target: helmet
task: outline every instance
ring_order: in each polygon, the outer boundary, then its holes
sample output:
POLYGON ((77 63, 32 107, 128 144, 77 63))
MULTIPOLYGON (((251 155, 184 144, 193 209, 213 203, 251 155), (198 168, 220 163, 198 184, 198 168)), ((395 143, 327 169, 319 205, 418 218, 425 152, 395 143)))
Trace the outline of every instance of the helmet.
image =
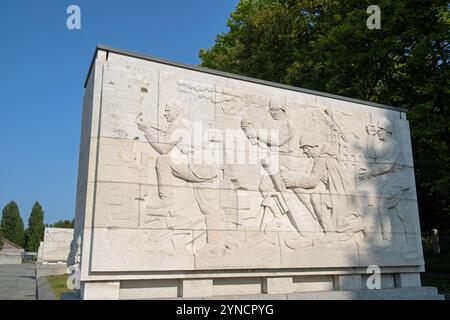
POLYGON ((272 98, 269 105, 269 110, 278 109, 282 109, 280 110, 286 111, 286 107, 285 104, 281 98, 272 98))
POLYGON ((306 146, 314 147, 318 147, 319 145, 316 140, 313 136, 307 135, 309 136, 302 136, 299 140, 299 144, 300 148, 302 148, 306 146))
POLYGON ((168 109, 173 110, 179 115, 184 113, 184 109, 183 107, 178 101, 174 100, 169 100, 166 104, 166 108, 170 108, 168 109))
POLYGON ((388 120, 387 119, 383 119, 379 121, 378 120, 377 127, 385 130, 391 133, 392 135, 393 131, 393 127, 392 123, 388 120))

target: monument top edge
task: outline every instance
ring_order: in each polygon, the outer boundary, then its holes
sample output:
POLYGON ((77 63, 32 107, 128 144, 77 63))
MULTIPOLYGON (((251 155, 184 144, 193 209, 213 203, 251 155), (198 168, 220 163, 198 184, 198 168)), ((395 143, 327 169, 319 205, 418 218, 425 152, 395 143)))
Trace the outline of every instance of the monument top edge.
POLYGON ((56 227, 45 227, 45 229, 51 231, 66 230, 74 230, 74 228, 57 227, 56 227))
POLYGON ((85 80, 84 87, 85 89, 98 51, 103 51, 110 52, 130 57, 159 63, 181 68, 214 75, 263 85, 309 94, 316 95, 328 98, 340 100, 348 102, 362 104, 368 106, 400 112, 409 112, 406 108, 397 107, 358 99, 323 92, 314 90, 287 85, 269 81, 236 74, 226 72, 193 65, 181 63, 152 56, 110 47, 106 45, 97 45, 92 58, 86 79, 85 80))

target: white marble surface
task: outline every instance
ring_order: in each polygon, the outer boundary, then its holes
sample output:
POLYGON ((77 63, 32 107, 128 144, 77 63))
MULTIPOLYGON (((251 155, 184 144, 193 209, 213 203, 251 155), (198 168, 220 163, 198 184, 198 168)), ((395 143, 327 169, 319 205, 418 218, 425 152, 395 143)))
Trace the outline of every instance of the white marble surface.
POLYGON ((39 259, 44 263, 66 263, 70 249, 70 244, 73 238, 73 229, 63 228, 58 228, 46 227, 44 234, 44 241, 42 242, 38 252, 39 259))
MULTIPOLYGON (((218 270, 225 272, 265 270, 319 270, 323 268, 364 268, 373 264, 383 267, 412 268, 421 271, 423 263, 409 126, 401 112, 238 80, 126 56, 116 53, 99 50, 85 91, 74 239, 81 235, 81 281, 140 278, 151 279, 168 271, 182 277, 186 274, 218 270), (281 168, 269 177, 262 165, 270 160, 281 168), (265 132, 273 133, 270 143, 265 137, 265 132), (110 278, 104 273, 115 272, 110 278)), ((293 278, 269 278, 265 284, 276 292, 293 278)), ((330 288, 321 281, 311 286, 330 288)), ((303 289, 302 283, 291 285, 303 289)))

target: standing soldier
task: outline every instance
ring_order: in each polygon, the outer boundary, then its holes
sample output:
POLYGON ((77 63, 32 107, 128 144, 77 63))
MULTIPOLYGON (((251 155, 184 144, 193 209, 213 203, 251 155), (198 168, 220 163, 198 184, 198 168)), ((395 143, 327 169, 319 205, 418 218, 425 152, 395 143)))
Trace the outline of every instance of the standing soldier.
POLYGON ((393 136, 394 130, 392 123, 386 119, 382 119, 377 124, 377 129, 370 125, 367 126, 368 139, 367 144, 367 155, 376 161, 370 168, 362 168, 358 174, 358 178, 363 181, 369 180, 374 180, 382 191, 377 205, 377 209, 379 214, 382 234, 382 240, 392 242, 392 223, 390 213, 390 209, 396 209, 396 213, 401 220, 406 233, 406 241, 408 245, 411 243, 413 235, 407 233, 412 231, 409 226, 409 217, 396 208, 399 203, 404 197, 409 187, 408 183, 402 180, 402 173, 403 169, 401 164, 402 158, 402 153, 397 141, 393 136))
POLYGON ((270 116, 263 122, 261 129, 257 130, 251 122, 245 120, 241 122, 241 127, 244 131, 246 135, 253 144, 257 144, 261 147, 268 150, 268 156, 261 161, 264 168, 268 174, 262 176, 259 186, 259 190, 263 198, 261 206, 265 213, 268 208, 272 212, 276 222, 288 209, 285 202, 279 191, 274 184, 270 176, 273 176, 280 172, 294 170, 297 161, 293 155, 294 149, 293 144, 294 143, 295 132, 287 117, 286 107, 284 106, 283 102, 277 99, 271 99, 269 106, 269 112, 270 116))

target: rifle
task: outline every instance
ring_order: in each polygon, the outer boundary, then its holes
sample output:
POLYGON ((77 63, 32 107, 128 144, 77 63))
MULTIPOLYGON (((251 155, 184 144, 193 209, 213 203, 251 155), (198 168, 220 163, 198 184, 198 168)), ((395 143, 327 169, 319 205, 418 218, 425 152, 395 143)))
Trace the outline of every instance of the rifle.
POLYGON ((280 173, 278 172, 275 174, 271 174, 269 166, 269 162, 265 161, 266 160, 261 160, 261 164, 268 174, 273 184, 276 191, 277 191, 276 200, 278 200, 277 204, 282 208, 281 212, 287 215, 292 224, 301 236, 303 236, 301 229, 301 224, 297 216, 293 214, 288 202, 285 197, 285 193, 287 190, 283 182, 282 181, 280 173))

